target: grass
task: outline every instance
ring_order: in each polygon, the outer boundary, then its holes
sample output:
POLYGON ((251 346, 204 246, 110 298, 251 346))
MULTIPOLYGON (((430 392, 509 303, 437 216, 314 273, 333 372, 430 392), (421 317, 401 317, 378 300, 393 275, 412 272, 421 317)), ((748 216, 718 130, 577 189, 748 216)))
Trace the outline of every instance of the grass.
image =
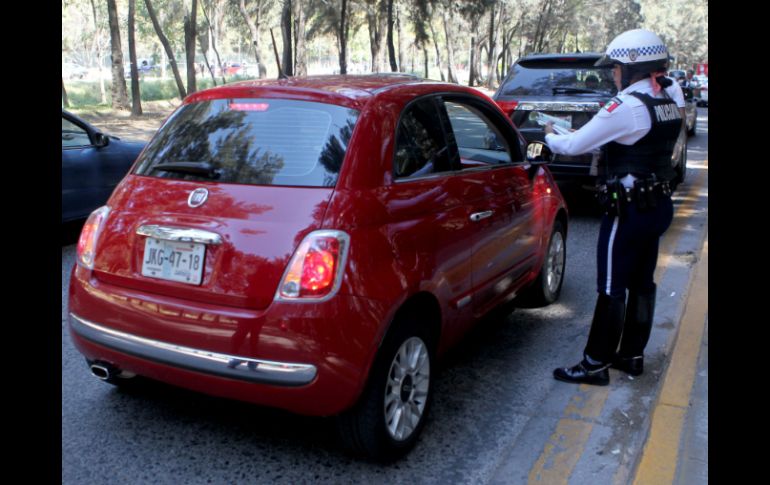
MULTIPOLYGON (((100 85, 99 81, 67 80, 65 85, 71 109, 94 109, 111 107, 111 84, 110 80, 105 80, 105 87, 107 102, 101 103, 100 85)), ((175 80, 171 78, 148 78, 140 79, 140 90, 142 102, 180 100, 175 80)), ((197 89, 201 90, 213 87, 213 83, 209 75, 205 78, 197 78, 197 89)), ((227 84, 235 82, 254 78, 242 76, 232 76, 227 78, 227 84)), ((131 80, 126 80, 129 99, 131 103, 131 80)), ((221 78, 217 78, 217 84, 221 86, 221 78)), ((186 83, 186 77, 182 81, 186 83)))

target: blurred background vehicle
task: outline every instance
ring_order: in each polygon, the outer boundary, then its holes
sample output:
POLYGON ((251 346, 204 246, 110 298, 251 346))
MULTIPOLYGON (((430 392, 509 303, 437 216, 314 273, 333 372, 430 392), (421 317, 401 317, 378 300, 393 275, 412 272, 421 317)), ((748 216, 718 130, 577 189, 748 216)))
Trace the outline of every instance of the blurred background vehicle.
POLYGON ((668 72, 668 77, 677 80, 681 77, 685 77, 686 79, 686 71, 684 70, 671 70, 669 71, 668 72))
POLYGON ((703 106, 708 107, 708 77, 702 76, 699 78, 699 82, 698 93, 696 93, 696 100, 698 106, 703 106))
POLYGON ((84 220, 93 210, 105 204, 117 184, 127 173, 146 143, 124 140, 105 134, 80 118, 62 109, 62 173, 61 200, 62 208, 61 219, 62 225, 69 222, 84 220))
MULTIPOLYGON (((512 67, 493 97, 505 113, 509 115, 528 143, 545 140, 543 126, 548 119, 567 129, 577 130, 587 123, 617 92, 613 79, 611 68, 593 66, 603 53, 576 53, 571 54, 534 54, 520 58, 512 67)), ((575 156, 555 155, 549 167, 561 190, 570 195, 579 189, 594 190, 599 176, 604 172, 604 162, 601 149, 590 153, 575 156)), ((678 175, 671 186, 675 187, 684 180, 686 169, 686 137, 683 133, 676 145, 672 159, 672 166, 678 175)), ((687 107, 688 133, 695 134, 696 111, 691 92, 687 107)), ((674 76, 686 76, 686 71, 669 71, 674 76)))

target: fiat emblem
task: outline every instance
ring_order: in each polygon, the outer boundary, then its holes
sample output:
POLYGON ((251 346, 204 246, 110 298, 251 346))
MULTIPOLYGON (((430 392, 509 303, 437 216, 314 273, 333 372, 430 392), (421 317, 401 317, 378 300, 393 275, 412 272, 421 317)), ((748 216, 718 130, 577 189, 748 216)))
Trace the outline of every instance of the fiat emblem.
POLYGON ((198 188, 191 192, 188 201, 188 205, 193 208, 198 207, 204 204, 208 197, 208 190, 204 188, 198 188))

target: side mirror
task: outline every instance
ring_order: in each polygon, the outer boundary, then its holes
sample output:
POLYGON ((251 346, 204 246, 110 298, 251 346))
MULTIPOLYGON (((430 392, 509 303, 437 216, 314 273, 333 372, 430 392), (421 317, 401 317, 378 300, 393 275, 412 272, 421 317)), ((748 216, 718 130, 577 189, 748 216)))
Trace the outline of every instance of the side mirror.
POLYGON ((94 137, 94 146, 98 148, 101 148, 106 146, 109 145, 109 137, 100 132, 96 132, 93 137, 94 137))
POLYGON ((527 145, 527 161, 533 164, 542 164, 551 162, 553 159, 553 153, 544 142, 534 141, 527 145))

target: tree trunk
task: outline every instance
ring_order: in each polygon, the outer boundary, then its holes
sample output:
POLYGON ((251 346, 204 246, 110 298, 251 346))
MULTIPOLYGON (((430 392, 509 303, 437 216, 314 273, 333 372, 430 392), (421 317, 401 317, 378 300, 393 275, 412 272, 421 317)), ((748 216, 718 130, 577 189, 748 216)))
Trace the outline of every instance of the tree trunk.
MULTIPOLYGON (((199 46, 204 59, 205 67, 209 71, 214 86, 217 86, 217 83, 214 72, 209 61, 208 55, 206 53, 206 49, 204 49, 203 43, 202 36, 198 35, 200 36, 196 36, 198 40, 199 46)), ((203 72, 200 73, 203 75, 203 72)))
POLYGON ((263 4, 261 0, 258 1, 256 19, 252 19, 247 10, 246 11, 245 0, 239 0, 239 9, 250 31, 252 39, 252 45, 254 49, 255 58, 257 65, 260 79, 266 77, 266 68, 262 61, 259 46, 259 27, 261 19, 263 4))
POLYGON ((549 24, 552 7, 552 0, 544 0, 539 19, 535 37, 534 38, 534 47, 536 52, 542 52, 546 46, 545 39, 549 24))
POLYGON ((347 0, 341 0, 341 18, 339 27, 337 30, 339 56, 340 74, 344 75, 347 74, 347 49, 348 27, 348 4, 347 0))
POLYGON ((520 19, 516 25, 507 32, 503 34, 502 49, 502 67, 500 81, 504 79, 513 63, 511 47, 510 49, 513 38, 517 31, 521 23, 520 19))
POLYGON ((446 81, 444 74, 441 62, 440 50, 438 44, 437 36, 431 21, 429 19, 428 24, 430 28, 431 34, 433 39, 436 52, 436 64, 439 70, 441 81, 446 81))
POLYGON ((281 26, 283 45, 283 52, 281 64, 282 64, 283 72, 286 76, 293 76, 292 43, 292 0, 284 0, 281 17, 281 26))
MULTIPOLYGON (((409 48, 409 54, 411 61, 410 73, 415 73, 415 59, 417 56, 416 47, 414 43, 412 43, 409 48)), ((402 68, 402 72, 404 72, 403 69, 403 65, 402 68)))
POLYGON ((98 24, 97 17, 97 13, 94 0, 91 0, 95 33, 94 36, 94 48, 95 48, 98 65, 99 80, 100 88, 100 103, 106 105, 107 101, 105 85, 103 73, 102 49, 99 41, 101 38, 102 31, 98 24))
POLYGON ((108 8, 108 17, 110 30, 111 42, 112 70, 112 107, 116 109, 130 110, 128 99, 127 89, 124 77, 123 58, 117 12, 116 0, 107 0, 108 8))
POLYGON ((62 99, 63 105, 65 108, 69 108, 70 106, 68 99, 67 93, 66 91, 64 82, 62 76, 62 99))
MULTIPOLYGON (((179 72, 173 51, 167 38, 164 34, 151 3, 151 0, 145 0, 145 4, 156 32, 169 60, 181 100, 186 97, 186 91, 179 72)), ((111 2, 115 0, 107 0, 111 2)))
POLYGON ((469 58, 469 78, 468 85, 472 88, 475 83, 476 70, 475 72, 476 47, 477 43, 476 39, 475 30, 476 24, 472 24, 471 29, 472 34, 471 37, 470 53, 469 58))
MULTIPOLYGON (((223 67, 219 53, 216 47, 216 37, 215 33, 214 28, 207 13, 204 4, 203 13, 209 27, 209 38, 210 40, 209 49, 213 50, 217 59, 217 64, 218 64, 222 80, 222 84, 226 84, 225 74, 225 70, 223 67)), ((212 5, 212 18, 216 15, 212 5)), ((214 75, 212 71, 212 76, 214 75)))
POLYGON ((424 69, 425 73, 424 78, 428 79, 429 77, 429 67, 428 52, 427 47, 423 43, 422 49, 424 57, 424 69))
POLYGON ((402 28, 400 20, 400 9, 398 4, 396 4, 396 20, 395 18, 396 25, 396 29, 398 38, 397 42, 398 56, 398 64, 399 72, 405 72, 404 63, 404 56, 402 38, 402 28))
POLYGON ((295 35, 295 42, 294 57, 295 61, 294 72, 294 76, 307 76, 307 56, 305 44, 305 39, 306 35, 305 30, 305 16, 302 4, 302 0, 293 0, 293 13, 295 25, 294 33, 295 35))
POLYGON ((190 11, 185 13, 184 20, 184 32, 186 60, 187 82, 187 93, 191 94, 197 91, 195 58, 196 48, 197 12, 197 0, 192 0, 192 6, 190 11))
MULTIPOLYGON (((451 28, 448 21, 446 9, 442 13, 442 17, 444 25, 445 34, 446 40, 446 45, 448 56, 448 68, 447 73, 449 82, 454 83, 459 83, 453 71, 454 61, 454 52, 452 44, 452 35, 451 28)), ((446 8, 451 8, 451 5, 446 8)))
POLYGON ((490 16, 490 29, 489 36, 488 59, 488 76, 486 86, 491 89, 496 87, 499 82, 498 73, 498 46, 498 32, 499 32, 504 14, 504 4, 500 3, 497 18, 497 22, 495 22, 496 18, 495 10, 493 6, 490 16))
POLYGON ((396 61, 395 49, 393 39, 393 28, 394 24, 393 7, 394 0, 387 0, 387 39, 388 51, 390 66, 392 72, 398 72, 398 67, 396 61))
POLYGON ((382 35, 385 29, 384 27, 387 20, 386 16, 383 11, 384 0, 382 0, 372 5, 368 5, 369 9, 366 15, 369 32, 371 59, 371 72, 382 72, 382 35))
POLYGON ((132 99, 131 112, 132 116, 138 116, 142 115, 141 96, 140 92, 139 77, 137 63, 135 35, 135 0, 129 0, 128 9, 128 40, 130 64, 131 84, 131 95, 132 99))

